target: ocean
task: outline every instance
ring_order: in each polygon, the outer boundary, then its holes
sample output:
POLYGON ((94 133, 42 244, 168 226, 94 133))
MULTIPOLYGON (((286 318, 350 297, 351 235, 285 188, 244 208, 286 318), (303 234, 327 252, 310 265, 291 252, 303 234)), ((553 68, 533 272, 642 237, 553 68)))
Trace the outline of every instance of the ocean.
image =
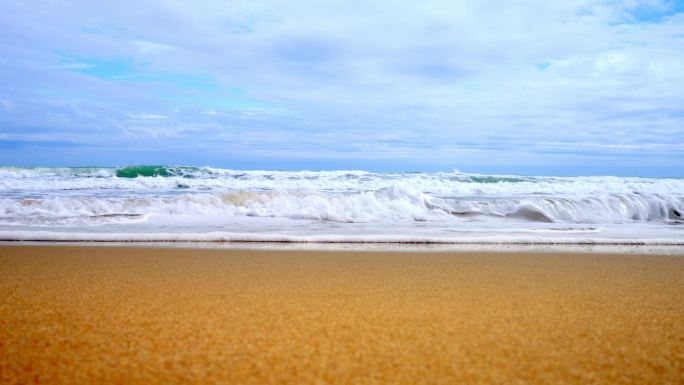
POLYGON ((201 167, 131 166, 118 168, 97 167, 43 168, 0 167, 0 241, 240 241, 474 244, 607 244, 684 245, 684 179, 598 176, 570 177, 488 175, 454 172, 420 173, 380 173, 361 171, 253 171, 201 167))

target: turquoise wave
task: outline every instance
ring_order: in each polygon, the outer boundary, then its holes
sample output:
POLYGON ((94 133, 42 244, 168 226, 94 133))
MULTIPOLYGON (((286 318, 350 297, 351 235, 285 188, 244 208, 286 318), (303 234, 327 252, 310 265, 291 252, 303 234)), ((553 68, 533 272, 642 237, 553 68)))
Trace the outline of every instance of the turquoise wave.
POLYGON ((144 165, 139 165, 135 166, 128 166, 116 169, 116 176, 123 178, 149 177, 158 176, 164 177, 175 176, 192 177, 192 174, 200 171, 200 169, 195 167, 179 166, 144 165))

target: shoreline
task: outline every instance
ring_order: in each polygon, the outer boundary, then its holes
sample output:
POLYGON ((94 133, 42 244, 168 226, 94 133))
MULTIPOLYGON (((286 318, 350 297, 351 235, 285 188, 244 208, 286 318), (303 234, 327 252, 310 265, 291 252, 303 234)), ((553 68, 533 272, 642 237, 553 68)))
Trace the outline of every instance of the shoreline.
POLYGON ((20 247, 24 246, 45 247, 94 247, 137 248, 241 250, 306 251, 383 252, 405 252, 428 253, 432 252, 449 253, 478 252, 526 253, 580 253, 601 254, 684 255, 684 245, 659 244, 621 243, 604 243, 600 244, 586 243, 535 243, 438 243, 416 242, 311 242, 276 241, 271 242, 257 241, 73 241, 69 240, 59 241, 50 241, 0 240, 0 247, 20 247))

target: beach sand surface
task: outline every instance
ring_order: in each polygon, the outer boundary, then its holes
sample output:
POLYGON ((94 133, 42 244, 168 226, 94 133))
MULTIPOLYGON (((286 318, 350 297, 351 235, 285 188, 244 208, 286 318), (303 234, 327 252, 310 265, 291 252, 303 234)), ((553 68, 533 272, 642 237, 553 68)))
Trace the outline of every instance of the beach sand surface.
POLYGON ((0 381, 4 384, 525 384, 684 384, 684 256, 553 253, 417 253, 213 250, 204 249, 4 246, 0 248, 0 381))

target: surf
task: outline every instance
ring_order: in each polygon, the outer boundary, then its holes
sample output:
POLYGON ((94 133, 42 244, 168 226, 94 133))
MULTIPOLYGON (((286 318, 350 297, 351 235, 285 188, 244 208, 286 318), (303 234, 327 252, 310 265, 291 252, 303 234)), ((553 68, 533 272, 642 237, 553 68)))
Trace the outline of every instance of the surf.
POLYGON ((684 180, 675 178, 603 177, 563 177, 473 174, 458 172, 425 173, 421 172, 383 173, 358 170, 302 171, 243 170, 207 167, 159 165, 132 165, 119 167, 0 167, 0 233, 7 235, 43 232, 58 234, 52 238, 68 237, 72 234, 92 232, 118 239, 132 233, 149 234, 168 233, 171 240, 184 234, 234 233, 237 228, 242 237, 302 239, 363 239, 424 240, 451 239, 456 242, 485 238, 494 241, 530 241, 531 233, 538 242, 562 237, 562 241, 589 239, 585 229, 592 228, 592 240, 621 241, 628 239, 671 240, 684 239, 684 180))

